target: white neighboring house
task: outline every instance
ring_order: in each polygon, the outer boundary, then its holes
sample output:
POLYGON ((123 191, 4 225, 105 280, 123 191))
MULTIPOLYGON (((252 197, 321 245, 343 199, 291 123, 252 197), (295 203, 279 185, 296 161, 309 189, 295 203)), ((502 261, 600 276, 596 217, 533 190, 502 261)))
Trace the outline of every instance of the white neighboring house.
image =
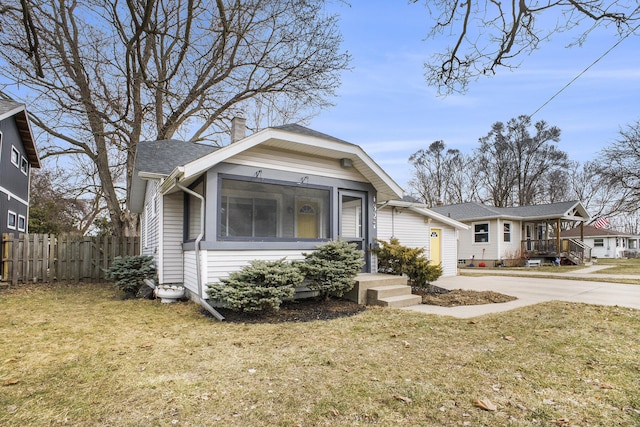
POLYGON ((232 121, 232 143, 222 148, 173 140, 142 142, 138 144, 130 199, 133 212, 141 213, 141 252, 155 257, 159 284, 184 284, 192 298, 207 298, 205 284, 217 281, 240 269, 252 260, 303 259, 303 254, 330 240, 339 238, 352 242, 365 251, 365 273, 375 269, 375 259, 371 251, 377 237, 376 206, 380 202, 402 198, 402 189, 358 146, 295 124, 269 128, 245 137, 244 119, 237 118, 232 121))
POLYGON ((470 226, 430 210, 423 204, 405 201, 393 200, 381 204, 378 209, 378 239, 388 241, 393 237, 397 238, 402 245, 414 248, 424 248, 426 257, 434 264, 441 264, 443 269, 443 276, 456 276, 458 271, 458 230, 469 230, 470 226))
POLYGON ((590 220, 590 216, 580 201, 568 201, 557 203, 500 208, 473 202, 433 207, 432 210, 447 217, 455 219, 471 227, 467 230, 461 230, 458 242, 459 265, 489 266, 500 265, 503 260, 523 258, 551 262, 558 257, 563 261, 579 264, 591 258, 589 249, 580 238, 562 240, 558 232, 568 224, 583 224, 590 220))
MULTIPOLYGON (((604 228, 597 228, 593 226, 584 226, 584 243, 592 248, 591 253, 592 257, 603 258, 637 258, 640 254, 640 236, 604 228)), ((580 235, 580 228, 574 228, 574 229, 562 231, 561 238, 578 238, 580 235)))

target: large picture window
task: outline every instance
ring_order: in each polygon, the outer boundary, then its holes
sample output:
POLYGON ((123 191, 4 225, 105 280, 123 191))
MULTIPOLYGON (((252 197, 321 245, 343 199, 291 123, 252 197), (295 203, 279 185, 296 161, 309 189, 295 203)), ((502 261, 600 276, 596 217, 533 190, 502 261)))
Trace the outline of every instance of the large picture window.
POLYGON ((219 225, 218 236, 223 239, 227 238, 252 239, 325 239, 329 237, 329 199, 330 193, 328 189, 297 185, 289 185, 276 183, 248 181, 237 179, 222 178, 221 183, 221 193, 219 209, 219 225))

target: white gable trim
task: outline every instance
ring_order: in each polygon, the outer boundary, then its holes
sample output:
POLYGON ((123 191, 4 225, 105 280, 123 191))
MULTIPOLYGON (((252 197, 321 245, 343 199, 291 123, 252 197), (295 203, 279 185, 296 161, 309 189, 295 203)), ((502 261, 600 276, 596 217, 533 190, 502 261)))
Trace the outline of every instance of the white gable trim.
POLYGON ((379 200, 388 200, 402 197, 403 191, 399 185, 357 145, 328 139, 291 132, 280 129, 267 128, 237 142, 233 143, 174 170, 162 186, 162 192, 165 193, 173 188, 176 178, 182 181, 191 179, 203 173, 212 167, 258 145, 263 145, 296 152, 336 159, 348 158, 353 162, 353 166, 377 189, 379 200))

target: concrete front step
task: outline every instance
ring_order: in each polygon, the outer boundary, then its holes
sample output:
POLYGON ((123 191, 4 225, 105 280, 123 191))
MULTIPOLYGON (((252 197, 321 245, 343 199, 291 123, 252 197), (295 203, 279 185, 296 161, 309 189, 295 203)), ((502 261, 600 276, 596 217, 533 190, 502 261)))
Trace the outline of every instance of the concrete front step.
POLYGON ((391 285, 387 286, 380 286, 367 289, 367 302, 370 304, 375 304, 375 301, 379 299, 407 295, 411 295, 411 288, 406 285, 391 285))
POLYGON ((422 298, 416 295, 412 295, 411 287, 404 285, 389 285, 369 288, 367 292, 367 304, 391 307, 404 307, 419 304, 422 302, 422 298))
POLYGON ((354 288, 343 296, 347 299, 362 305, 368 304, 368 289, 384 286, 406 285, 408 280, 407 276, 399 276, 377 273, 361 273, 356 278, 356 282, 354 288))
POLYGON ((370 305, 376 305, 388 307, 393 307, 397 308, 418 305, 422 303, 422 297, 418 295, 409 295, 404 295, 388 297, 378 299, 375 304, 370 305))

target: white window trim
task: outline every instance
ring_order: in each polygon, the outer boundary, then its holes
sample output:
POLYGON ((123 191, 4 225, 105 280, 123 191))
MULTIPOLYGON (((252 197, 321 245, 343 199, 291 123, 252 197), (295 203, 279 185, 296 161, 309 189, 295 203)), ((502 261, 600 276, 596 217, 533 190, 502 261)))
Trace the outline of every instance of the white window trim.
POLYGON ((21 158, 20 169, 25 176, 28 175, 29 165, 28 161, 23 155, 21 158), (23 167, 24 165, 24 169, 23 167))
POLYGON ((27 223, 26 222, 26 217, 22 215, 18 215, 17 227, 18 231, 20 231, 25 232, 27 223), (21 220, 23 222, 23 226, 21 228, 20 224, 21 220))
POLYGON ((9 229, 16 230, 17 228, 17 222, 18 218, 17 213, 9 210, 8 212, 7 221, 7 226, 9 229), (12 216, 14 220, 14 224, 12 227, 10 220, 12 216))
POLYGON ((502 241, 505 243, 512 243, 513 237, 513 227, 512 222, 503 222, 503 226, 502 241), (507 225, 509 226, 509 232, 507 233, 504 230, 504 226, 507 225), (509 241, 506 241, 505 238, 505 234, 507 234, 509 235, 509 241))
POLYGON ((18 168, 20 168, 20 163, 21 155, 19 151, 16 147, 12 145, 11 156, 11 163, 18 168), (16 157, 16 158, 14 162, 14 157, 16 157))
POLYGON ((481 245, 485 245, 490 243, 490 229, 491 229, 489 221, 485 221, 481 222, 474 222, 472 225, 472 244, 481 245), (484 233, 476 233, 475 228, 476 225, 483 225, 486 224, 487 226, 487 241, 485 242, 477 242, 476 239, 476 235, 479 234, 486 234, 484 233))

